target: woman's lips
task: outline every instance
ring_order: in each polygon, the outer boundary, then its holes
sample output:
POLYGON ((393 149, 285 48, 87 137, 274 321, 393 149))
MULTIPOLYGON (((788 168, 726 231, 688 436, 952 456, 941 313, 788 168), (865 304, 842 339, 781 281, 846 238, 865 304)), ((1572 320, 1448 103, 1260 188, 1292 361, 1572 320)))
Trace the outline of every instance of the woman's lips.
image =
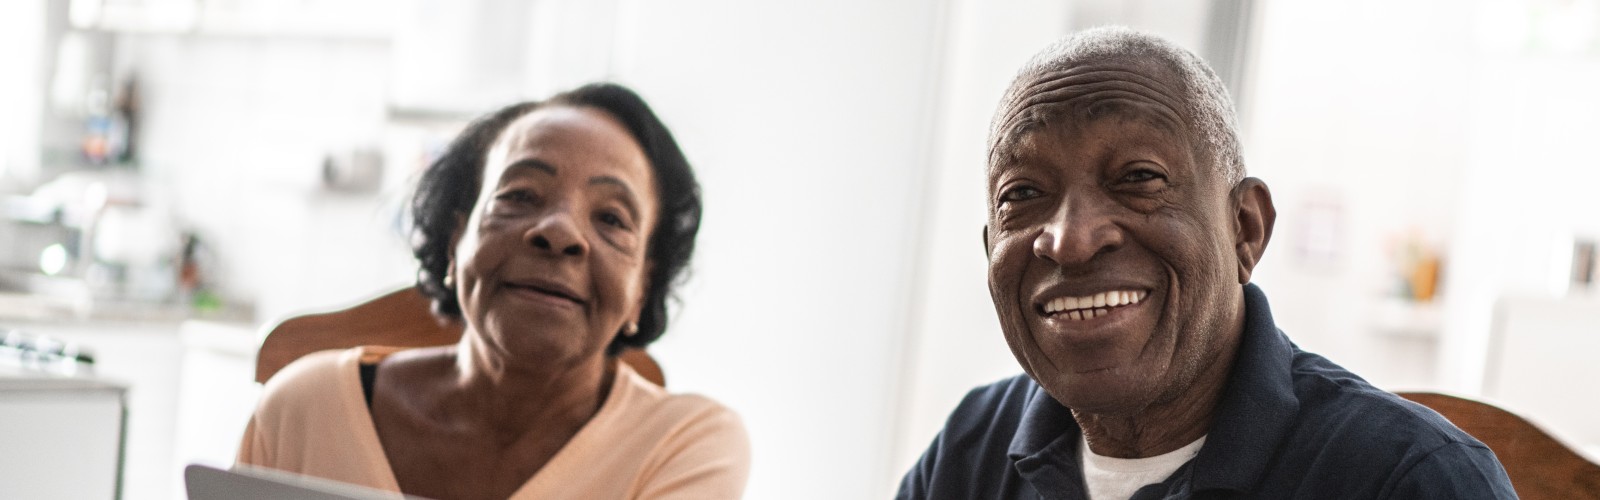
POLYGON ((583 308, 584 301, 558 290, 554 290, 533 285, 508 283, 505 287, 516 295, 538 301, 560 306, 583 308))

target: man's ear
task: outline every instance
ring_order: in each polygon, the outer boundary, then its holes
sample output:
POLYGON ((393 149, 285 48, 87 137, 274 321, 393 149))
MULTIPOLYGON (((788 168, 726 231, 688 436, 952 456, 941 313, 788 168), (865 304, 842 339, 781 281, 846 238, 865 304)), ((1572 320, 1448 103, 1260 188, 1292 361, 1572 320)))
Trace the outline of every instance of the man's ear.
POLYGON ((986 258, 991 256, 992 250, 988 237, 988 227, 986 224, 981 227, 982 233, 982 239, 986 258))
POLYGON ((1241 285, 1249 283, 1254 268, 1262 257, 1272 235, 1276 214, 1269 190, 1264 182, 1257 178, 1251 177, 1243 180, 1235 186, 1231 194, 1235 211, 1235 248, 1238 264, 1238 280, 1241 285))

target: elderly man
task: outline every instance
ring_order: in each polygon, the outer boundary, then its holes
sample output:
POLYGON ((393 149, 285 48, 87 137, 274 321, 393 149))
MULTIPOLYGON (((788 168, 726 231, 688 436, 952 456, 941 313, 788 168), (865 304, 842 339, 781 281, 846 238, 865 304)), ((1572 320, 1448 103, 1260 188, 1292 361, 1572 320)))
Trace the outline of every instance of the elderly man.
POLYGON ((1245 176, 1230 101, 1216 75, 1194 54, 1163 40, 1121 28, 1101 28, 1071 36, 1040 53, 1022 70, 1003 99, 992 124, 988 165, 989 222, 983 235, 989 258, 989 286, 1007 343, 1027 374, 971 391, 901 486, 900 498, 1272 498, 1514 498, 1506 473, 1489 449, 1435 413, 1372 386, 1323 357, 1298 349, 1273 323, 1265 294, 1248 281, 1270 238, 1276 214, 1265 183, 1245 176))

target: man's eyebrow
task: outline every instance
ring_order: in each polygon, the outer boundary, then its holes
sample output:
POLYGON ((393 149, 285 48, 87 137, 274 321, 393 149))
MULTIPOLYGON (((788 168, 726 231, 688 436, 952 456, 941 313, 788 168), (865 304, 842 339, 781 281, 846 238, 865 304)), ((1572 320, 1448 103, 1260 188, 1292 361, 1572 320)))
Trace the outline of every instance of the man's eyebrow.
POLYGON ((1038 128, 1038 122, 1026 122, 1013 127, 1004 132, 996 141, 995 145, 991 149, 988 161, 989 165, 988 170, 992 172, 998 169, 1016 165, 1021 163, 1020 155, 1016 150, 1024 139, 1038 128))

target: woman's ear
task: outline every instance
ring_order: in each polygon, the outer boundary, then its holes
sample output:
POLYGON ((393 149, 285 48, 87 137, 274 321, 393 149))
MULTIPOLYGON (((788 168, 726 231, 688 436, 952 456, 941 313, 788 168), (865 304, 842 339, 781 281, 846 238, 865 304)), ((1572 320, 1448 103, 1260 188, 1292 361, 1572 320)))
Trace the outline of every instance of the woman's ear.
POLYGON ((456 260, 457 248, 464 233, 464 229, 467 218, 461 214, 457 214, 455 229, 452 233, 447 250, 447 266, 442 281, 447 288, 454 288, 453 277, 456 267, 456 260))
POLYGON ((1257 178, 1251 177, 1243 180, 1235 186, 1231 194, 1235 215, 1235 249, 1238 265, 1238 281, 1241 285, 1249 283, 1254 268, 1262 257, 1272 235, 1276 214, 1269 190, 1264 182, 1257 178))
POLYGON ((631 313, 630 320, 636 327, 642 317, 642 312, 648 299, 651 283, 651 277, 654 270, 655 264, 653 260, 647 259, 643 268, 640 283, 640 293, 631 313))
POLYGON ((457 213, 455 216, 455 228, 451 235, 448 253, 449 257, 453 261, 455 256, 456 248, 459 244, 464 234, 469 218, 465 213, 457 213))

